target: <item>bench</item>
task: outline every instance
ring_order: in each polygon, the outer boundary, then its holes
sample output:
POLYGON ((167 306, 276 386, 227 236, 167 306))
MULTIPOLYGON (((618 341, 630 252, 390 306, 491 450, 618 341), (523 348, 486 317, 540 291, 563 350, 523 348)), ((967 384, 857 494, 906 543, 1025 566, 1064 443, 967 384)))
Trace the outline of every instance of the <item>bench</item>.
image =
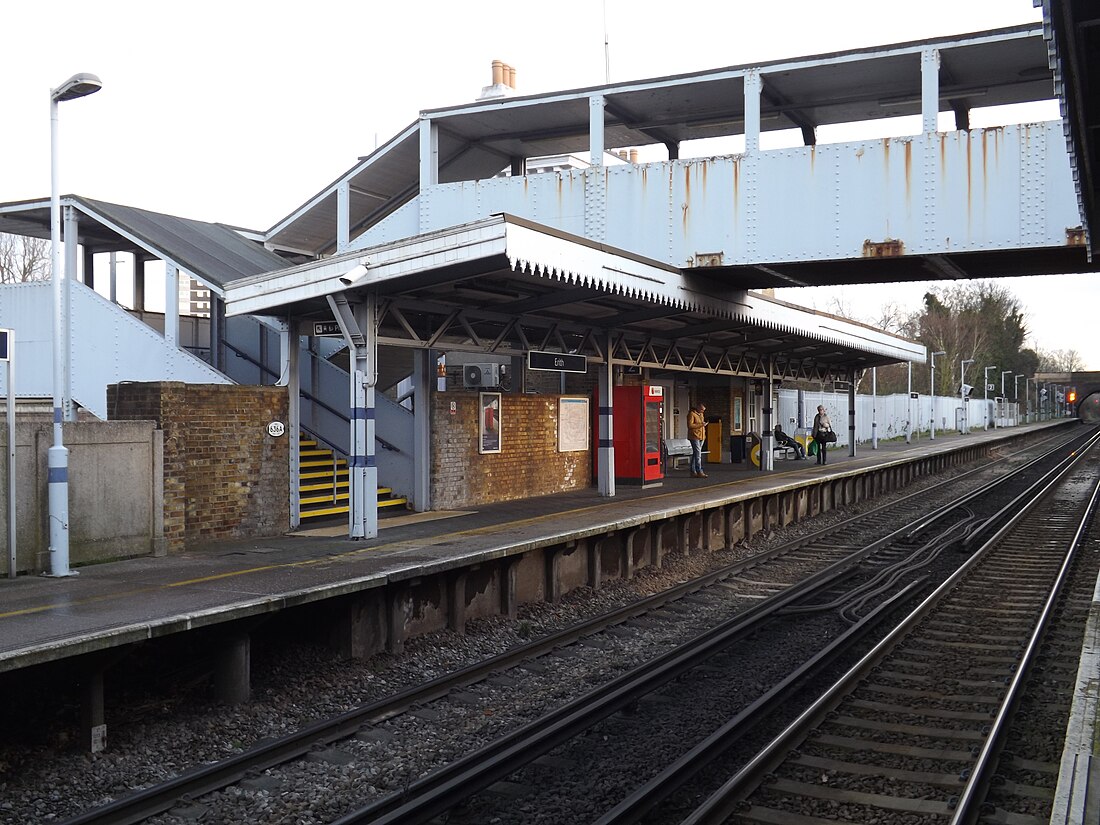
POLYGON ((793 460, 798 458, 798 451, 794 447, 787 445, 780 445, 778 444, 773 447, 773 454, 776 458, 793 460))
MULTIPOLYGON (((666 457, 671 460, 671 465, 673 469, 679 469, 679 462, 686 461, 690 462, 692 451, 690 440, 686 438, 673 438, 664 440, 664 448, 666 457)), ((703 450, 703 455, 706 455, 708 451, 703 450)))

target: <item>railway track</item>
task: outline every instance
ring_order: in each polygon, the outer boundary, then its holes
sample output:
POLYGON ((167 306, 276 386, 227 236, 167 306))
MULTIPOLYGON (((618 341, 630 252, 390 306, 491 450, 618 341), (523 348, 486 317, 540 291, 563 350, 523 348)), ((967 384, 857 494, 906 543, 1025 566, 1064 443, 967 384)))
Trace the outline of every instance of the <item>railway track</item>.
POLYGON ((954 574, 805 712, 685 819, 683 825, 730 822, 814 825, 824 822, 972 823, 982 821, 1034 825, 1048 821, 1057 767, 1046 735, 1046 748, 1037 753, 1004 748, 1029 680, 1044 692, 1036 670, 1067 669, 1049 649, 1060 645, 1062 655, 1076 659, 1069 622, 1059 612, 1090 595, 1096 579, 1096 562, 1077 566, 1078 552, 1096 518, 1100 462, 1095 449, 1068 462, 1065 475, 1052 479, 954 574), (1045 655, 1041 646, 1053 638, 1045 655))
MULTIPOLYGON (((336 746, 349 739, 371 740, 382 723, 428 704, 469 701, 465 688, 485 680, 520 682, 539 669, 539 657, 564 655, 582 645, 603 649, 614 644, 614 632, 654 634, 673 625, 718 652, 759 631, 763 620, 783 613, 808 639, 822 612, 845 594, 852 594, 834 622, 817 633, 825 649, 832 640, 860 638, 887 613, 892 601, 910 592, 914 569, 930 563, 944 549, 928 536, 934 524, 955 541, 974 535, 980 523, 1011 505, 1017 494, 1008 489, 1009 473, 989 465, 951 483, 976 487, 953 504, 929 513, 929 493, 914 494, 725 569, 509 653, 297 732, 294 736, 254 747, 235 758, 199 768, 166 784, 143 790, 69 820, 68 824, 138 822, 199 797, 336 746), (716 623, 717 630, 695 630, 716 623)), ((474 758, 459 760, 408 786, 403 795, 386 797, 348 815, 340 822, 414 822, 407 801, 414 796, 422 807, 418 815, 429 818, 460 804, 437 789, 458 784, 465 794, 488 786, 577 735, 609 718, 629 716, 641 704, 653 701, 653 682, 666 685, 694 670, 706 655, 670 652, 592 692, 597 705, 572 718, 577 709, 567 706, 531 726, 502 738, 476 758, 494 764, 474 782, 463 771, 474 758), (539 742, 518 758, 512 747, 535 736, 539 742), (432 794, 446 802, 423 803, 432 794)), ((795 689, 800 679, 829 667, 829 657, 823 656, 800 675, 788 679, 785 696, 795 689)), ((1021 470, 1034 476, 1044 472, 1041 458, 1025 463, 1021 470)), ((945 486, 938 491, 940 497, 951 497, 945 486)))

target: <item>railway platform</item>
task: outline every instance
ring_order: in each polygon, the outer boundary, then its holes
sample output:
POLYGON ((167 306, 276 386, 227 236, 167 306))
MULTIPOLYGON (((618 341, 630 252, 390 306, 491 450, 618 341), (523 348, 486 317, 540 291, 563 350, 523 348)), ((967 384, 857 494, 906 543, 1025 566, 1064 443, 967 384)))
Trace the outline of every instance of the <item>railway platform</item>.
MULTIPOLYGON (((213 542, 165 557, 143 557, 82 567, 70 578, 26 576, 0 582, 0 672, 332 599, 459 572, 503 561, 521 580, 496 584, 506 610, 514 610, 517 599, 555 598, 579 585, 600 586, 597 579, 631 574, 627 568, 658 562, 662 552, 715 548, 717 540, 732 543, 762 529, 791 522, 905 484, 916 472, 929 472, 1033 438, 1058 421, 963 435, 950 433, 912 443, 881 441, 877 451, 861 444, 852 458, 845 449, 830 448, 826 466, 813 460, 777 460, 774 472, 763 472, 749 462, 704 464, 708 478, 694 479, 686 469, 670 471, 660 487, 619 486, 613 498, 600 497, 593 489, 490 505, 471 510, 409 514, 383 519, 378 539, 349 541, 345 523, 311 527, 277 537, 213 542), (626 565, 601 564, 603 552, 577 570, 561 556, 573 559, 584 544, 632 544, 626 565), (557 581, 524 570, 523 557, 548 548, 558 548, 557 581), (729 508, 740 510, 735 525, 729 508)), ((443 604, 444 621, 493 611, 472 593, 465 606, 443 604)), ((384 644, 399 647, 405 633, 388 627, 384 644)), ((414 622, 406 625, 405 634, 431 630, 414 622)))

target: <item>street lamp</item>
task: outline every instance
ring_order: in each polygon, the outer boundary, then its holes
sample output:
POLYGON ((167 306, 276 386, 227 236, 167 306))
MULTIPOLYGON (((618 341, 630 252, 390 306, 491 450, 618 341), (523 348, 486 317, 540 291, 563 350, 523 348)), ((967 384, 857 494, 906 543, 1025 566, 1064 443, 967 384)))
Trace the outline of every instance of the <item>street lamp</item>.
POLYGON ((64 354, 68 345, 68 333, 63 316, 64 285, 62 281, 66 274, 62 269, 60 243, 60 203, 58 179, 58 103, 94 94, 103 86, 99 78, 92 74, 83 73, 72 76, 50 92, 51 142, 51 247, 53 310, 53 443, 48 452, 48 495, 50 554, 50 576, 60 577, 74 575, 69 567, 68 458, 68 449, 64 446, 62 432, 63 412, 69 402, 65 397, 64 354))
MULTIPOLYGON (((1027 376, 1025 374, 1014 374, 1014 398, 1016 405, 1016 417, 1017 425, 1019 422, 1020 412, 1019 408, 1018 385, 1018 378, 1027 376)), ((1025 381, 1025 391, 1027 386, 1025 381)), ((1026 424, 1026 417, 1025 422, 1026 424)))
POLYGON ((984 409, 983 413, 984 425, 983 429, 989 429, 989 424, 988 391, 989 389, 988 374, 990 370, 995 370, 997 369, 996 365, 984 367, 983 380, 985 390, 984 395, 984 409))
POLYGON ((931 410, 930 433, 930 439, 935 439, 935 418, 936 414, 935 403, 935 357, 938 355, 946 355, 946 351, 938 351, 930 354, 930 396, 931 410))
POLYGON ((994 416, 994 428, 998 426, 998 420, 1006 417, 1005 380, 1005 376, 1013 373, 1013 370, 1002 370, 1001 375, 1001 387, 1000 400, 997 409, 997 415, 994 416))
POLYGON ((960 360, 960 393, 963 404, 963 426, 961 430, 964 433, 969 433, 968 400, 968 395, 967 387, 965 383, 965 369, 966 365, 974 363, 974 359, 960 360))

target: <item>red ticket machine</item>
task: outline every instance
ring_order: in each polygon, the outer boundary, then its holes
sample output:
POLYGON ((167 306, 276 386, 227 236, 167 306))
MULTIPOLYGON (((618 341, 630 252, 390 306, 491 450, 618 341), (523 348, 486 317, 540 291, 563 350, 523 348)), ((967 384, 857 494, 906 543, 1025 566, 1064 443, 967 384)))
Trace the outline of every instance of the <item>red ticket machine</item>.
POLYGON ((616 386, 614 390, 614 427, 615 473, 617 481, 646 485, 663 479, 661 452, 663 428, 663 386, 616 386))

